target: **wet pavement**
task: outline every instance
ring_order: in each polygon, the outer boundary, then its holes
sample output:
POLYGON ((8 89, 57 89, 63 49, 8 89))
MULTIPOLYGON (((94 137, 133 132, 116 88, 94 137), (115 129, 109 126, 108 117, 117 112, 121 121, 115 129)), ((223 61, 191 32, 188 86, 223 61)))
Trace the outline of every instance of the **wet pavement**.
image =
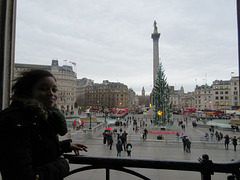
MULTIPOLYGON (((177 160, 198 161, 198 158, 205 154, 209 154, 209 159, 215 162, 228 162, 234 159, 235 160, 240 159, 239 153, 240 151, 240 146, 237 147, 237 151, 233 151, 233 145, 229 144, 229 150, 225 150, 223 141, 217 142, 214 135, 213 141, 200 141, 200 138, 207 132, 209 133, 208 128, 193 128, 190 120, 188 120, 185 130, 180 132, 187 135, 192 143, 191 146, 191 153, 187 153, 183 151, 183 145, 180 138, 178 141, 175 134, 170 134, 164 135, 167 141, 160 141, 156 139, 158 134, 148 133, 148 138, 144 141, 141 141, 141 134, 143 130, 141 128, 139 133, 134 132, 131 124, 125 128, 122 125, 122 129, 127 131, 128 137, 133 144, 132 153, 132 158, 168 160, 177 160)), ((180 180, 193 179, 201 179, 201 174, 197 172, 175 171, 169 170, 133 169, 145 175, 151 179, 161 180, 168 179, 176 179, 180 180)), ((104 157, 117 157, 116 146, 116 139, 114 142, 112 150, 105 144, 103 144, 103 137, 99 137, 94 139, 88 139, 83 143, 88 146, 88 153, 82 152, 82 155, 104 157)), ((91 170, 72 175, 65 179, 71 180, 75 180, 79 179, 83 180, 102 179, 106 179, 105 174, 105 170, 91 170)), ((140 178, 122 172, 111 170, 110 173, 110 179, 117 180, 123 180, 127 179, 136 180, 140 178)), ((227 174, 223 174, 215 173, 212 177, 213 180, 227 180, 227 174)), ((222 131, 223 135, 227 134, 231 137, 235 136, 240 137, 240 132, 235 133, 231 131, 222 131)), ((182 116, 175 116, 174 124, 177 125, 177 119, 181 120, 182 116)), ((71 169, 83 166, 77 165, 71 165, 71 169)), ((127 157, 127 153, 123 150, 122 157, 127 157)), ((120 126, 114 128, 120 129, 120 126)), ((149 119, 147 123, 151 123, 149 119)), ((135 118, 141 117, 141 115, 135 118)))

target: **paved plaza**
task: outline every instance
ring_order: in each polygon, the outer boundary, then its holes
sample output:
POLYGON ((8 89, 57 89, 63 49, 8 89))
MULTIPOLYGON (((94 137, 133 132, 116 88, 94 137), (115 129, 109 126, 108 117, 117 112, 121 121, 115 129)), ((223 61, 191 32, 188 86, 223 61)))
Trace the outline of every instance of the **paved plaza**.
MULTIPOLYGON (((240 144, 237 148, 236 153, 233 149, 233 145, 230 144, 229 150, 225 150, 224 143, 222 142, 217 143, 216 140, 207 142, 200 141, 200 137, 204 135, 207 131, 209 133, 208 128, 193 128, 191 121, 189 121, 184 132, 182 133, 187 134, 192 143, 191 149, 191 153, 187 153, 183 151, 183 145, 180 139, 178 142, 175 134, 164 135, 166 138, 166 142, 161 141, 157 140, 157 134, 149 133, 147 140, 142 142, 138 139, 135 138, 140 137, 141 129, 139 133, 135 133, 132 129, 132 125, 130 125, 124 129, 122 125, 123 130, 127 131, 129 135, 129 138, 134 137, 134 139, 132 142, 133 146, 132 151, 132 158, 168 160, 177 160, 198 161, 198 158, 204 154, 208 154, 210 159, 214 162, 228 162, 234 159, 236 160, 240 158, 239 154, 240 150, 240 144)), ((162 170, 140 169, 135 169, 136 171, 141 173, 152 179, 160 180, 171 179, 185 180, 188 179, 201 179, 201 176, 199 172, 175 171, 169 170, 162 170)), ((104 157, 114 157, 118 158, 116 150, 116 142, 115 140, 111 151, 108 146, 103 143, 103 137, 99 137, 94 139, 87 139, 85 143, 88 147, 88 153, 83 152, 82 155, 104 157)), ((90 170, 88 171, 82 172, 71 176, 65 179, 72 180, 78 180, 76 179, 86 180, 99 179, 97 180, 106 179, 105 174, 105 170, 90 170)), ((127 179, 136 180, 140 178, 122 172, 111 170, 110 173, 110 179, 117 180, 123 180, 127 179)), ((214 174, 212 177, 213 180, 227 180, 227 174, 214 174)), ((235 133, 231 131, 220 131, 225 135, 227 134, 231 137, 235 136, 239 137, 240 133, 235 133)), ((124 150, 121 156, 127 158, 127 154, 124 150)), ((75 168, 80 167, 80 165, 71 165, 71 169, 75 168)), ((175 118, 175 125, 177 122, 175 118)), ((182 118, 179 116, 180 120, 182 118)), ((120 127, 113 127, 116 128, 120 127)))
MULTIPOLYGON (((198 161, 198 158, 204 154, 208 154, 210 159, 214 162, 228 162, 233 159, 235 160, 240 159, 240 142, 235 153, 233 146, 231 143, 229 150, 225 150, 223 142, 218 143, 215 141, 204 142, 200 141, 200 137, 209 132, 208 128, 193 128, 191 122, 189 120, 185 130, 180 133, 187 134, 192 143, 191 149, 191 153, 187 153, 183 151, 183 146, 181 140, 177 141, 176 135, 172 134, 164 135, 166 139, 166 142, 157 140, 157 134, 149 133, 146 141, 140 141, 140 137, 143 130, 142 128, 139 133, 133 132, 132 124, 125 128, 121 127, 128 132, 129 139, 132 139, 133 148, 132 149, 132 158, 163 160, 175 160, 198 161)), ((154 170, 150 169, 130 168, 154 180, 194 180, 201 179, 200 172, 172 171, 174 170, 154 170)), ((98 137, 93 139, 87 139, 82 143, 88 146, 88 152, 81 152, 81 155, 103 157, 117 157, 116 146, 116 137, 111 151, 106 144, 103 144, 103 136, 98 137)), ((65 180, 106 180, 105 170, 89 170, 69 176, 65 180)), ((124 180, 128 179, 135 180, 140 180, 136 177, 126 173, 113 170, 110 170, 110 179, 115 180, 124 180)), ((212 176, 212 180, 227 180, 227 174, 220 173, 216 173, 212 176)), ((235 133, 231 131, 220 131, 225 135, 227 134, 231 137, 235 136, 240 137, 240 132, 235 133)), ((70 165, 71 170, 80 167, 84 167, 81 165, 70 165)), ((124 150, 122 153, 122 157, 127 158, 127 154, 124 150)), ((177 119, 181 120, 181 116, 175 118, 175 126, 177 123, 177 119)), ((142 119, 141 116, 136 116, 136 119, 142 119)), ((120 129, 120 126, 114 128, 120 129)))

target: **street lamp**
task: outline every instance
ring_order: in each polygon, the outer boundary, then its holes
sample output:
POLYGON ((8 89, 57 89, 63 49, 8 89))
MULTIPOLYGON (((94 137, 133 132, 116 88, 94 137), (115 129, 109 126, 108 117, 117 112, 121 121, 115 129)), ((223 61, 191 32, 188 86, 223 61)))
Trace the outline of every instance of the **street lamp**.
POLYGON ((90 120, 90 124, 89 129, 93 129, 91 127, 91 113, 89 111, 90 120))
POLYGON ((106 121, 106 113, 107 115, 106 111, 104 111, 105 117, 105 123, 106 121))
POLYGON ((89 108, 86 112, 87 116, 88 115, 90 119, 90 124, 89 129, 93 129, 91 127, 91 115, 90 110, 89 108))

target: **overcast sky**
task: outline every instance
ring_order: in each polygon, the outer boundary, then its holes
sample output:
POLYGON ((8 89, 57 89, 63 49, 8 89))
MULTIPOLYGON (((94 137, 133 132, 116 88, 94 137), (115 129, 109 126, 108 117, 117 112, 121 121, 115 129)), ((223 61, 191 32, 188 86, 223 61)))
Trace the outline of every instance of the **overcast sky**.
POLYGON ((51 65, 52 59, 58 59, 60 65, 72 65, 79 79, 85 77, 91 79, 96 83, 100 83, 104 80, 123 83, 140 95, 143 86, 148 94, 153 88, 153 42, 151 38, 154 29, 153 24, 156 19, 158 30, 161 35, 159 41, 160 56, 167 79, 169 85, 174 86, 178 90, 183 85, 185 92, 194 91, 195 86, 206 84, 211 85, 214 80, 230 80, 232 71, 236 77, 238 74, 237 29, 236 0, 230 0, 123 0, 119 1, 107 0, 18 0, 17 5, 16 51, 15 59, 16 63, 51 65), (77 63, 75 67, 69 61, 77 63))

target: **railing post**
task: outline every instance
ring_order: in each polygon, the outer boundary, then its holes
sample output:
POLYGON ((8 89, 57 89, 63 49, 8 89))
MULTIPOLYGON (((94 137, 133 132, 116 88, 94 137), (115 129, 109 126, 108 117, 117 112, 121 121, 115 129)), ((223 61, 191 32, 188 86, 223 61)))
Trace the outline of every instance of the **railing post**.
POLYGON ((212 168, 212 164, 213 164, 211 160, 209 160, 209 156, 206 154, 202 155, 202 158, 197 159, 199 160, 199 161, 202 165, 201 176, 201 180, 211 180, 211 175, 213 175, 214 174, 212 168))
POLYGON ((106 180, 110 180, 110 172, 109 168, 106 168, 106 180))

